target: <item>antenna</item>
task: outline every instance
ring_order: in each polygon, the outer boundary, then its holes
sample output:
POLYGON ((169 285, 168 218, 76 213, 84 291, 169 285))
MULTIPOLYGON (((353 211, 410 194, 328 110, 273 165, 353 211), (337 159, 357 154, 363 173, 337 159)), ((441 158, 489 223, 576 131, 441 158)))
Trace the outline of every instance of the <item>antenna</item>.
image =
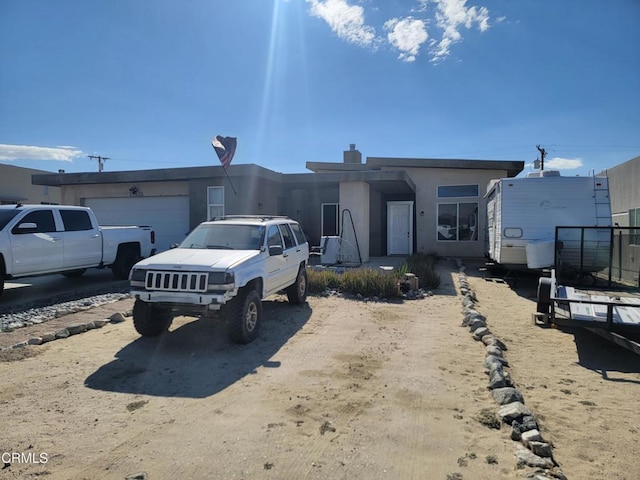
POLYGON ((109 159, 109 157, 105 157, 98 155, 88 155, 88 159, 89 158, 93 160, 96 159, 98 162, 98 171, 102 173, 104 166, 104 161, 105 161, 109 159))

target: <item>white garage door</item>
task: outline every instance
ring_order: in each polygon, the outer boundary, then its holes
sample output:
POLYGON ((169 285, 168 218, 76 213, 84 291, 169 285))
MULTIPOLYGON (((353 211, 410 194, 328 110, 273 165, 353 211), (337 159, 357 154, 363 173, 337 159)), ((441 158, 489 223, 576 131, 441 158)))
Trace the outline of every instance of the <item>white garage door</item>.
POLYGON ((83 203, 94 211, 100 225, 149 225, 155 230, 155 247, 159 252, 169 249, 170 245, 181 242, 189 232, 189 198, 185 196, 174 196, 170 197, 137 197, 115 198, 87 198, 83 203))

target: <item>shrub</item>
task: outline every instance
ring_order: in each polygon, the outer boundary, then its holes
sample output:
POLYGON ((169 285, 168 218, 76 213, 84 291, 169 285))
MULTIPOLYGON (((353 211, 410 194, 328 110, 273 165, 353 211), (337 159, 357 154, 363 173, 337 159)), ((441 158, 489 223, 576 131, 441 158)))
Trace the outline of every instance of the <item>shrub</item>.
POLYGON ((308 283, 308 291, 311 293, 320 293, 324 291, 328 288, 332 289, 340 287, 340 276, 335 271, 329 270, 323 270, 307 269, 308 283))
POLYGON ((366 297, 377 296, 382 298, 400 296, 397 277, 394 275, 387 275, 381 272, 366 268, 356 269, 346 271, 341 278, 341 287, 345 292, 353 294, 360 294, 366 297))
MULTIPOLYGON (((428 254, 416 253, 410 256, 405 263, 408 271, 416 275, 419 280, 419 286, 422 288, 437 288, 440 284, 440 277, 436 269, 436 264, 440 258, 436 252, 429 252, 428 254)), ((404 270, 404 265, 400 267, 404 270)))

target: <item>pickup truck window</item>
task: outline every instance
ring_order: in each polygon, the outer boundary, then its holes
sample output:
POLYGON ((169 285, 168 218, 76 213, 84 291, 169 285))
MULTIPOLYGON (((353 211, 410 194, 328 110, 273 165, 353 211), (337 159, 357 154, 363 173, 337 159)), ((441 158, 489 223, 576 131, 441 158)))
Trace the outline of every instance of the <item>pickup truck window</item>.
POLYGON ((180 244, 180 248, 197 249, 225 249, 248 250, 259 250, 262 246, 264 235, 264 227, 256 225, 211 224, 201 224, 180 244))
POLYGON ((4 228, 19 212, 19 210, 0 210, 0 230, 4 229, 4 228))
POLYGON ((42 233, 55 232, 56 230, 55 222, 52 210, 40 210, 31 212, 22 219, 19 224, 14 227, 12 231, 13 234, 30 233, 42 233), (24 223, 32 223, 36 224, 36 230, 20 231, 18 227, 24 223))
POLYGON ((286 250, 291 248, 295 246, 295 242, 291 230, 287 224, 281 224, 280 227, 285 246, 284 249, 286 250))
POLYGON ((80 210, 59 210, 63 220, 65 231, 79 231, 92 230, 92 226, 91 221, 89 215, 86 211, 80 210))

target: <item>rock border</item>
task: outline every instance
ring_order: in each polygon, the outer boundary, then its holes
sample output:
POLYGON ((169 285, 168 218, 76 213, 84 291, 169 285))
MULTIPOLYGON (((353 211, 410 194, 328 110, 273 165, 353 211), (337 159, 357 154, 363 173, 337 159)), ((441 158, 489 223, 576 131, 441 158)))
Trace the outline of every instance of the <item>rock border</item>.
POLYGON ((457 258, 459 292, 462 297, 463 313, 462 327, 467 327, 473 339, 484 344, 486 354, 484 364, 485 373, 489 376, 488 389, 498 405, 496 414, 503 422, 511 427, 511 439, 517 443, 515 455, 517 467, 529 466, 538 469, 525 477, 537 480, 557 479, 568 480, 553 457, 553 446, 541 436, 535 415, 525 404, 524 396, 517 388, 506 368, 510 366, 504 354, 509 349, 488 327, 487 318, 478 311, 477 306, 478 300, 468 281, 462 261, 457 258))
POLYGON ((127 317, 131 317, 133 312, 129 311, 124 313, 117 312, 106 319, 93 320, 85 323, 81 322, 70 323, 64 327, 54 331, 47 332, 39 336, 35 336, 28 339, 9 346, 0 348, 0 351, 26 347, 28 345, 42 345, 56 340, 65 339, 71 336, 87 332, 88 331, 101 328, 107 323, 116 324, 125 322, 127 317))

